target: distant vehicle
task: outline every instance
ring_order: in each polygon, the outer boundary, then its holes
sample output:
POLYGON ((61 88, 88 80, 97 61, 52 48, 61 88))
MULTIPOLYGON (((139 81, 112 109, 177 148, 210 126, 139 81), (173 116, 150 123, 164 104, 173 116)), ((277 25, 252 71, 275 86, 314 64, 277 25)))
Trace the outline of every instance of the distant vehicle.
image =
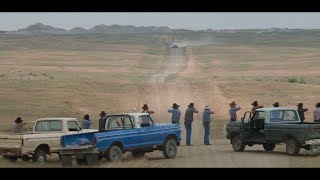
POLYGON ((173 44, 172 47, 173 48, 178 48, 178 45, 177 44, 173 44))
POLYGON ((293 108, 288 108, 282 107, 280 108, 263 108, 257 109, 253 115, 250 111, 246 112, 241 119, 241 122, 230 122, 226 125, 227 137, 231 142, 234 151, 239 152, 244 151, 246 144, 250 147, 256 144, 262 144, 265 151, 273 151, 277 144, 284 143, 286 144, 286 151, 288 155, 295 156, 299 154, 300 148, 304 148, 307 150, 311 150, 311 154, 320 154, 320 123, 305 122, 301 122, 297 110, 293 108))

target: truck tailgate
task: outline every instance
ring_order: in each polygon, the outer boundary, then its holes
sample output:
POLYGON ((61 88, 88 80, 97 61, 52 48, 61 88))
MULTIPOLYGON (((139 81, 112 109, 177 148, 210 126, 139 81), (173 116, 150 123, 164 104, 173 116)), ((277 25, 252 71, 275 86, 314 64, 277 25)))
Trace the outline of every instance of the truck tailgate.
POLYGON ((313 123, 311 124, 306 124, 307 128, 306 129, 308 137, 308 139, 320 139, 320 124, 318 123, 313 123))
POLYGON ((22 145, 22 141, 21 139, 22 135, 4 134, 0 134, 0 154, 2 154, 4 152, 11 152, 21 150, 22 145))

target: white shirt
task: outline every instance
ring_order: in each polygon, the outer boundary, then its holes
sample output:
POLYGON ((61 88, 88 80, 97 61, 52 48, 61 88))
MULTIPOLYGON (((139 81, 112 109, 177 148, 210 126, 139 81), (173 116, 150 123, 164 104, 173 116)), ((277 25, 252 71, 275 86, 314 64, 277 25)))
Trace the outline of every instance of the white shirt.
POLYGON ((314 116, 314 120, 320 120, 320 109, 318 106, 313 112, 314 116))

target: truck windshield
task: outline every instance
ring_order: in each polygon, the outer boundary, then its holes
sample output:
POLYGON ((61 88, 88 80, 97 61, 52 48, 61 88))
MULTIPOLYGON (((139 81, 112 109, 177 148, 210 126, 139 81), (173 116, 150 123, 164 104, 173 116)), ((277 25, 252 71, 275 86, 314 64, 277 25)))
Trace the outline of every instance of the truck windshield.
POLYGON ((38 121, 35 128, 35 131, 39 132, 54 131, 62 131, 62 122, 59 120, 45 120, 43 121, 38 121))

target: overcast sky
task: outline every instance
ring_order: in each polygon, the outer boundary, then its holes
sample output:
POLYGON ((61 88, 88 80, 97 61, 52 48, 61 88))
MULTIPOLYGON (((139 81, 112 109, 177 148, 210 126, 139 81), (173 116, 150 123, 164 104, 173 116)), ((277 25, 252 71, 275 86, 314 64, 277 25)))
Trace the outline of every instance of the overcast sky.
POLYGON ((86 13, 81 13, 0 13, 0 30, 16 30, 38 22, 53 26, 59 28, 70 29, 74 27, 82 27, 88 29, 99 24, 111 25, 115 24, 124 25, 147 26, 167 26, 170 28, 180 28, 198 30, 211 28, 212 29, 242 29, 265 28, 279 27, 280 28, 300 28, 307 29, 320 28, 320 13, 237 13, 174 13, 86 13))

